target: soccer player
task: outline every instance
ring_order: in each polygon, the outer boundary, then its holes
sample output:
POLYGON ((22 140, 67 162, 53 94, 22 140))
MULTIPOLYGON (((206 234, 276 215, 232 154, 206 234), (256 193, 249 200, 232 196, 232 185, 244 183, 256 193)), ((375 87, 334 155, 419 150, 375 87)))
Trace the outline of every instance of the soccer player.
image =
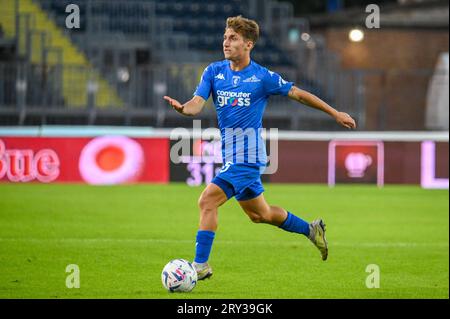
POLYGON ((163 98, 178 112, 187 116, 199 114, 211 94, 216 110, 221 133, 223 166, 215 178, 205 188, 198 201, 200 212, 199 230, 197 231, 194 265, 197 271, 199 281, 212 276, 212 269, 208 262, 218 223, 218 207, 234 196, 243 210, 253 222, 270 224, 287 231, 304 235, 317 247, 323 260, 327 260, 328 248, 325 233, 325 225, 321 218, 309 223, 283 208, 270 205, 265 200, 260 175, 267 163, 265 146, 261 134, 263 113, 270 95, 283 95, 301 103, 328 113, 342 126, 351 129, 356 127, 355 121, 346 113, 338 111, 314 95, 303 90, 286 81, 279 75, 256 63, 249 56, 259 37, 259 26, 255 21, 239 16, 227 18, 223 41, 223 51, 225 60, 210 64, 205 70, 192 99, 183 104, 167 95, 163 98))

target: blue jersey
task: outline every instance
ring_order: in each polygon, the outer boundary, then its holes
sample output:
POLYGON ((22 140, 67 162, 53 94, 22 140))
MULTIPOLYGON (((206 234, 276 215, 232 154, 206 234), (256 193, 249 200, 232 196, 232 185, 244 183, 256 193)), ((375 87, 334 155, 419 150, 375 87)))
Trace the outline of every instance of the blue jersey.
POLYGON ((267 69, 252 61, 247 67, 240 71, 233 71, 230 67, 230 61, 226 60, 210 64, 204 71, 200 82, 194 94, 207 100, 211 94, 216 109, 222 140, 222 158, 224 163, 242 163, 259 166, 265 166, 267 162, 266 148, 261 135, 262 129, 262 117, 270 95, 287 95, 293 84, 284 80, 280 75, 267 69))

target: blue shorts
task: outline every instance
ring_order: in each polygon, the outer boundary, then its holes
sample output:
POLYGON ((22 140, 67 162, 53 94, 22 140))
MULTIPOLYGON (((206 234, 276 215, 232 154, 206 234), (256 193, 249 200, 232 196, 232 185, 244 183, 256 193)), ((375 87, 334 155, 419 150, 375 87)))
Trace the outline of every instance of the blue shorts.
POLYGON ((215 184, 224 191, 228 199, 234 196, 239 201, 249 200, 255 198, 265 191, 264 190, 261 180, 260 173, 260 167, 255 165, 226 163, 212 181, 215 184))

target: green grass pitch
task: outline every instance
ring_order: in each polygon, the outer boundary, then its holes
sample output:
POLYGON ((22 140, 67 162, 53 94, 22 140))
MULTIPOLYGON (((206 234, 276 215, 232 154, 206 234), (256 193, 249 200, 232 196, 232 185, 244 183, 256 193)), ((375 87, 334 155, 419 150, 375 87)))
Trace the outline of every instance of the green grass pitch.
POLYGON ((426 190, 411 186, 387 186, 381 189, 371 186, 340 186, 331 189, 326 186, 312 185, 288 185, 266 184, 265 196, 270 204, 284 207, 309 221, 321 215, 327 225, 327 236, 329 243, 329 260, 323 263, 318 250, 303 236, 286 232, 269 225, 253 224, 241 210, 234 198, 219 209, 219 225, 210 260, 215 275, 209 280, 200 282, 191 293, 167 293, 161 285, 161 270, 168 261, 175 258, 193 259, 198 218, 197 199, 204 187, 191 188, 181 184, 95 187, 79 185, 0 184, 0 298, 223 298, 449 298, 449 193, 445 190, 426 190), (80 288, 66 288, 66 267, 69 263, 78 265, 80 272, 80 288), (380 288, 366 288, 366 267, 371 264, 379 265, 380 272, 380 288))

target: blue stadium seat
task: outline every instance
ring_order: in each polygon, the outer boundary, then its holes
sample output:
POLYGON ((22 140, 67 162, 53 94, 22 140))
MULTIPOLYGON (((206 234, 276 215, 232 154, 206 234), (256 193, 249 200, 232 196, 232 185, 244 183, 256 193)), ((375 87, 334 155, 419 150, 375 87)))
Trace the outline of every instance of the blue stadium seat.
MULTIPOLYGON (((189 48, 194 49, 211 51, 220 49, 222 45, 222 37, 225 26, 225 19, 230 16, 235 16, 239 14, 246 16, 247 9, 244 2, 237 0, 230 0, 226 2, 221 0, 170 0, 160 1, 138 0, 112 0, 108 1, 92 1, 92 14, 94 19, 103 17, 103 21, 109 21, 108 32, 130 34, 140 34, 145 36, 150 30, 149 12, 147 3, 154 2, 156 17, 166 17, 171 18, 176 32, 188 34, 190 38, 189 48)), ((255 60, 259 60, 261 64, 290 66, 292 64, 284 52, 263 33, 254 52, 255 60), (266 52, 264 55, 258 52, 266 52)), ((43 9, 50 11, 57 21, 63 21, 66 16, 65 9, 67 5, 73 2, 72 0, 36 0, 41 4, 43 9)), ((77 0, 76 2, 80 7, 82 16, 86 11, 87 0, 77 0)), ((83 32, 86 24, 82 25, 82 29, 76 32, 83 32)))

